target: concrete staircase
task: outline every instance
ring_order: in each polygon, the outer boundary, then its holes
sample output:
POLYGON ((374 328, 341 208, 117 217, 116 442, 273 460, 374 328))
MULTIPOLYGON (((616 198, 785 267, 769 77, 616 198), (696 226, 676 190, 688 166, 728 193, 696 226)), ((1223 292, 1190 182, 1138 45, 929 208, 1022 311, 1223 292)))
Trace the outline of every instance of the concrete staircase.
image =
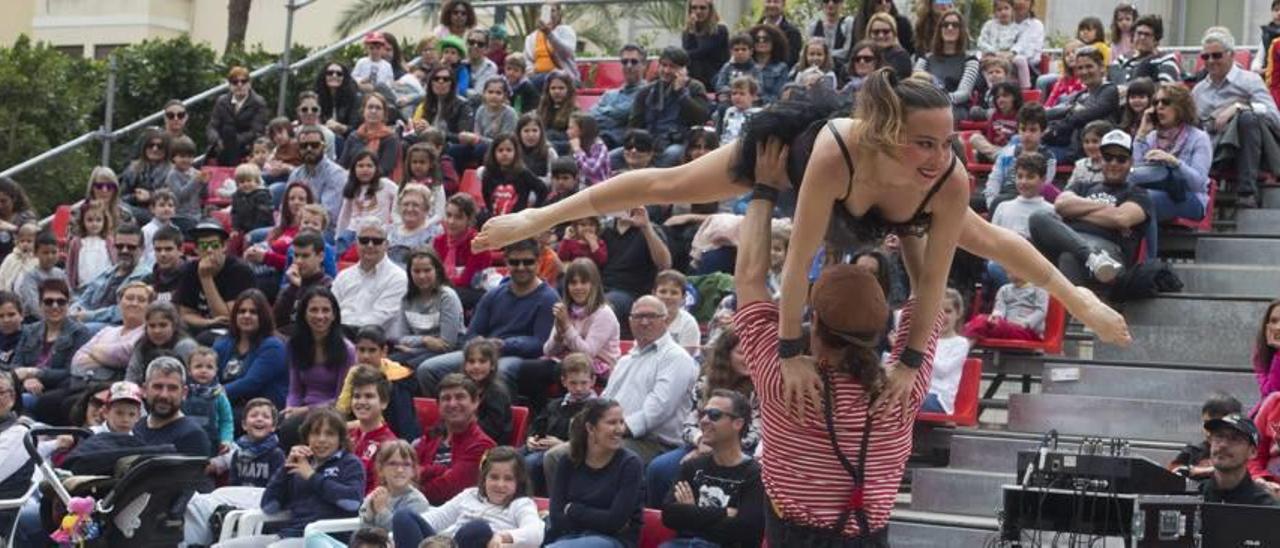
MULTIPOLYGON (((1265 189, 1262 209, 1238 212, 1231 232, 1189 236, 1195 261, 1175 264, 1173 268, 1184 283, 1184 292, 1128 304, 1123 310, 1135 339, 1131 347, 1121 348, 1090 341, 1068 346, 1068 358, 1046 360, 1041 367, 1040 384, 1029 393, 1008 393, 1007 417, 1002 425, 984 422, 981 428, 946 431, 950 457, 946 467, 922 467, 911 470, 910 501, 897 509, 889 532, 894 546, 983 546, 997 534, 997 512, 1001 504, 1001 485, 1015 483, 1016 452, 1037 447, 1044 432, 1055 428, 1062 436, 1119 437, 1133 440, 1133 453, 1162 463, 1170 461, 1182 444, 1200 439, 1199 408, 1209 395, 1220 390, 1239 398, 1248 409, 1259 397, 1250 364, 1254 340, 1268 302, 1280 295, 1280 189, 1265 189)), ((987 411, 984 421, 1000 414, 987 411)))

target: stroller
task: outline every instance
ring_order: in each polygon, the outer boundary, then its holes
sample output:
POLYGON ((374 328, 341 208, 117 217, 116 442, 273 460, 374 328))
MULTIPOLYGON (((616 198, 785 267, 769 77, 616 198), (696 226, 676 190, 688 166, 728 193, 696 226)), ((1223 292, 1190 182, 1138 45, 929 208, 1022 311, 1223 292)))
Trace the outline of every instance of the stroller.
POLYGON ((133 455, 118 459, 111 475, 70 476, 58 471, 40 456, 36 446, 37 436, 70 435, 79 439, 89 435, 89 431, 79 428, 34 428, 24 439, 25 448, 43 477, 41 512, 44 531, 54 531, 61 524, 73 497, 92 497, 95 502, 88 518, 96 525, 97 536, 83 545, 90 547, 171 548, 183 541, 183 518, 186 504, 196 489, 208 483, 204 472, 207 458, 172 455, 172 449, 165 455, 133 455))

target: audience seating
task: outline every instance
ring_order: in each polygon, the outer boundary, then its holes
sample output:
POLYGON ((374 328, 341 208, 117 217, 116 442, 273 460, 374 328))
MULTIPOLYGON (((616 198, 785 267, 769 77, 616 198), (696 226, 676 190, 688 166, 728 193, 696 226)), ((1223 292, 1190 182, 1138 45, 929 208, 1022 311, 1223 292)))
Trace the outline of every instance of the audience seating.
MULTIPOLYGON (((1248 70, 1252 61, 1252 51, 1246 48, 1241 47, 1233 50, 1234 63, 1242 69, 1248 70)), ((1199 73, 1205 69, 1205 62, 1197 53, 1194 57, 1194 67, 1192 73, 1199 73)))
POLYGON ((619 343, 620 355, 624 356, 628 354, 635 345, 635 340, 620 340, 619 343))
MULTIPOLYGON (((676 532, 663 525, 661 518, 661 511, 657 509, 645 508, 643 516, 643 526, 638 544, 638 548, 658 548, 662 543, 676 538, 676 532)), ((549 510, 550 502, 548 498, 540 497, 534 497, 535 504, 541 516, 545 517, 549 510)))
POLYGON ((1041 100, 1041 90, 1034 88, 1022 90, 1023 103, 1040 102, 1041 100))
POLYGON ((1208 198, 1203 217, 1200 219, 1174 218, 1165 224, 1180 227, 1196 232, 1205 233, 1211 232, 1214 215, 1214 209, 1217 192, 1217 182, 1211 178, 1208 184, 1208 198))
POLYGON ((207 189, 205 201, 206 206, 224 207, 231 204, 231 199, 222 197, 217 193, 225 181, 234 179, 235 166, 206 166, 201 169, 201 173, 205 175, 207 179, 207 189))
POLYGON ((479 177, 476 169, 468 169, 463 172, 458 191, 464 193, 471 195, 479 208, 485 207, 482 183, 479 177))
POLYGON ((575 104, 579 110, 588 111, 592 109, 602 98, 602 94, 592 93, 585 93, 589 91, 598 91, 594 89, 589 90, 581 90, 575 97, 575 104))
MULTIPOLYGON (((418 397, 413 400, 415 410, 424 434, 437 424, 440 417, 437 399, 418 397)), ((512 433, 506 444, 517 448, 522 445, 527 432, 530 410, 526 407, 512 405, 512 433)))
POLYGON ((968 130, 959 132, 959 137, 963 145, 965 158, 965 167, 970 174, 976 176, 980 175, 984 177, 990 174, 993 168, 994 164, 980 162, 976 156, 976 152, 970 141, 973 135, 979 133, 977 130, 968 130))
POLYGON ((1029 341, 987 338, 980 338, 975 342, 975 346, 993 350, 1027 351, 1051 355, 1061 355, 1066 325, 1066 309, 1055 297, 1050 297, 1049 307, 1045 321, 1045 335, 1043 341, 1029 341))
POLYGON ((71 219, 71 206, 67 205, 59 205, 55 211, 51 224, 51 229, 57 239, 59 248, 66 250, 69 237, 69 230, 71 219))
MULTIPOLYGON (((595 69, 594 80, 591 80, 591 87, 604 90, 618 88, 625 84, 624 70, 620 60, 611 60, 602 62, 595 63, 595 69)), ((588 81, 584 78, 584 83, 588 81)))
POLYGON ((962 427, 972 427, 978 424, 979 395, 982 373, 982 361, 978 358, 970 358, 965 361, 962 374, 953 409, 953 413, 949 414, 938 412, 920 412, 917 416, 917 422, 936 424, 951 424, 962 427))

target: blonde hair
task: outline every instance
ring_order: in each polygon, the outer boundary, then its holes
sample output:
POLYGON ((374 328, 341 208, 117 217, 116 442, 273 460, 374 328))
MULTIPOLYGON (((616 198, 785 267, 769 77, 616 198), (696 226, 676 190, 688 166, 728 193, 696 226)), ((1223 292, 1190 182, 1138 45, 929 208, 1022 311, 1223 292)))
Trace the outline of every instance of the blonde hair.
POLYGON ((328 227, 330 221, 328 210, 322 205, 318 203, 313 203, 304 205, 299 214, 310 214, 320 216, 322 219, 324 227, 328 227))
POLYGON ((900 142, 907 115, 916 110, 943 108, 950 108, 951 104, 948 96, 931 82, 923 78, 909 77, 901 81, 892 68, 884 67, 877 70, 867 77, 859 94, 854 118, 860 121, 853 129, 853 138, 860 159, 872 154, 885 154, 896 157, 896 147, 900 142))
POLYGON ((400 190, 395 209, 399 211, 400 205, 406 195, 411 193, 419 195, 423 199, 425 208, 429 211, 432 205, 432 200, 431 191, 425 185, 418 183, 407 183, 400 190))
POLYGON ((869 32, 871 25, 877 22, 888 24, 894 33, 895 37, 898 35, 897 23, 894 17, 888 12, 881 12, 873 15, 868 19, 867 26, 868 32, 869 32))
POLYGON ((237 182, 242 182, 251 180, 261 182, 261 170, 257 165, 251 162, 246 162, 237 166, 234 173, 234 180, 237 182))

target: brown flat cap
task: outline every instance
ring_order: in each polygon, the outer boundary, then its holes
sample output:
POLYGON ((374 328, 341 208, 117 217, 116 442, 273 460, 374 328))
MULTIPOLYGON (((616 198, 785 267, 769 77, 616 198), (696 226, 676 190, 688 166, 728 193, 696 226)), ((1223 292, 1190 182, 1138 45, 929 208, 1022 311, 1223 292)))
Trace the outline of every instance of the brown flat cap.
POLYGON ((822 324, 828 329, 845 334, 879 334, 885 329, 889 311, 885 296, 876 278, 868 268, 859 265, 843 264, 830 266, 823 269, 811 291, 811 307, 817 314, 822 324))

